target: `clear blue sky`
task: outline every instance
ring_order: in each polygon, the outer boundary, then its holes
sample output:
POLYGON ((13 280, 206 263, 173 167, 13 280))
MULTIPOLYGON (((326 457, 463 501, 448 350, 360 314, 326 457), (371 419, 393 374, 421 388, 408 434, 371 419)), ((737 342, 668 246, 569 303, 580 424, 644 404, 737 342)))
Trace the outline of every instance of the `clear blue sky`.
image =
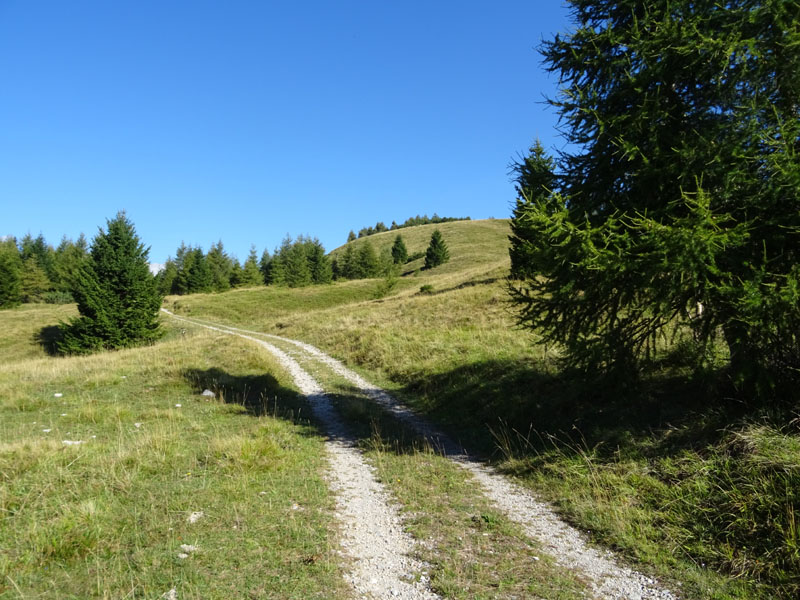
POLYGON ((182 241, 205 248, 220 238, 228 251, 244 260, 251 244, 272 250, 286 234, 318 236, 328 251, 344 243, 349 230, 423 214, 506 218, 514 196, 507 165, 537 137, 550 149, 562 147, 553 110, 542 104, 543 95, 554 96, 557 80, 544 72, 536 48, 542 39, 569 28, 568 12, 560 1, 335 1, 71 0, 0 0, 0 235, 43 234, 50 243, 85 232, 90 239, 119 210, 126 209, 154 262, 163 262, 182 241))

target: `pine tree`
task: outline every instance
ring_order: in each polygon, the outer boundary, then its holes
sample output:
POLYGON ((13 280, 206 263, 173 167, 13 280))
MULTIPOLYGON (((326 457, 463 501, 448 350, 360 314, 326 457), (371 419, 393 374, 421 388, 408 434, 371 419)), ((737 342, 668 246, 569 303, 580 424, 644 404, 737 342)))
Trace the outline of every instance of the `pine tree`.
POLYGON ((257 253, 254 245, 251 245, 248 257, 243 265, 240 283, 240 286, 245 287, 259 286, 264 284, 263 276, 259 268, 257 253))
POLYGON ((187 270, 188 293, 205 293, 213 291, 213 276, 207 260, 201 248, 197 247, 190 252, 192 257, 187 270))
POLYGON ((53 269, 54 275, 53 282, 56 289, 60 291, 70 293, 75 283, 79 271, 83 263, 88 257, 88 244, 84 235, 85 234, 81 234, 76 242, 73 241, 64 236, 55 252, 53 259, 53 269))
POLYGON ((282 257, 285 270, 285 282, 290 287, 303 287, 311 284, 312 280, 312 276, 304 244, 302 237, 290 245, 286 253, 282 257))
POLYGON ((231 259, 225 251, 221 239, 216 244, 212 244, 206 256, 206 260, 211 274, 211 286, 215 292, 223 292, 230 289, 231 285, 231 276, 233 265, 231 259))
POLYGON ((157 286, 160 294, 164 296, 175 293, 175 283, 178 273, 178 268, 176 263, 173 259, 168 258, 163 268, 156 276, 157 286))
POLYGON ((22 302, 22 294, 21 275, 23 266, 17 245, 15 240, 11 239, 0 240, 0 308, 10 308, 16 306, 22 302))
POLYGON ((350 280, 360 278, 361 275, 357 264, 355 250, 353 244, 347 244, 339 260, 339 269, 341 278, 350 280))
POLYGON ((74 292, 80 315, 68 324, 62 324, 63 337, 58 346, 62 353, 85 353, 103 349, 117 349, 154 341, 161 335, 158 314, 162 299, 158 291, 156 281, 149 269, 148 250, 141 243, 130 220, 121 212, 112 220, 107 222, 107 231, 101 230, 93 241, 89 258, 80 271, 74 292))
POLYGON ((532 277, 513 292, 521 307, 521 322, 543 333, 545 341, 563 344, 571 360, 582 366, 634 366, 662 333, 684 323, 703 347, 721 329, 728 345, 734 377, 754 393, 764 392, 781 379, 800 378, 800 173, 798 99, 800 95, 800 12, 797 2, 728 2, 676 0, 672 2, 569 0, 577 23, 572 32, 543 44, 545 63, 565 87, 555 100, 568 150, 559 157, 559 193, 526 211, 525 218, 538 240, 531 250, 532 277), (700 301, 706 310, 687 318, 700 301))
POLYGON ((440 232, 437 228, 433 233, 428 247, 426 251, 424 267, 426 269, 431 269, 449 261, 449 252, 447 246, 442 237, 440 232))
POLYGON ((265 284, 269 284, 271 277, 271 272, 273 259, 270 255, 269 251, 265 248, 259 261, 259 269, 262 275, 265 284))
POLYGON ((373 278, 379 276, 380 266, 378 257, 371 243, 367 239, 359 245, 356 259, 358 278, 373 278))
POLYGON ((408 258, 408 251, 400 234, 398 234, 395 239, 391 251, 392 259, 394 263, 400 265, 405 264, 408 258))
POLYGON ((553 159, 548 156, 538 139, 529 149, 529 154, 520 161, 512 165, 517 195, 516 203, 511 222, 511 231, 509 252, 511 261, 510 277, 517 280, 536 277, 533 257, 534 249, 539 241, 540 232, 536 231, 531 222, 526 216, 531 210, 551 197, 556 181, 553 159))
POLYGON ((357 239, 357 237, 354 231, 352 230, 350 230, 350 231, 347 238, 347 243, 351 242, 357 239))
POLYGON ((332 267, 330 259, 325 253, 324 247, 318 239, 315 238, 311 240, 306 240, 305 245, 306 256, 311 274, 311 281, 315 284, 326 284, 331 282, 333 277, 332 267))
POLYGON ((23 260, 21 275, 21 285, 22 301, 26 303, 44 302, 44 294, 52 289, 52 283, 48 278, 44 269, 40 265, 35 255, 29 255, 29 257, 23 260))

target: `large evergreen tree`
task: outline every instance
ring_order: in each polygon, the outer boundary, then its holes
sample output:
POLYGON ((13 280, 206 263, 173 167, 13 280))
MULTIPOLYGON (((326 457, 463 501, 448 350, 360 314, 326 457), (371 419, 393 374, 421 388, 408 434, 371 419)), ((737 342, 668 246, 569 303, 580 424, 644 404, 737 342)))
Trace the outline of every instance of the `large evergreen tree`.
POLYGON ((563 343, 572 359, 581 364, 631 364, 659 333, 702 303, 691 324, 701 343, 722 328, 737 379, 761 391, 777 378, 800 374, 800 83, 800 3, 763 0, 644 2, 636 1, 570 0, 577 25, 572 32, 543 44, 546 67, 561 78, 562 94, 551 102, 559 110, 569 150, 559 159, 559 194, 533 204, 524 215, 537 242, 527 261, 539 276, 516 288, 514 295, 522 304, 522 321, 544 332, 545 339, 563 343))
POLYGON ((306 256, 311 274, 311 280, 313 284, 326 284, 331 282, 333 275, 331 262, 329 258, 325 253, 325 250, 321 242, 316 238, 305 240, 305 246, 306 256))
POLYGON ((430 269, 445 263, 449 261, 449 251, 440 231, 437 228, 433 233, 428 247, 426 251, 424 266, 425 269, 430 269))
POLYGON ((216 244, 212 244, 206 256, 206 260, 211 274, 211 286, 214 291, 223 292, 231 288, 231 277, 233 269, 233 263, 229 255, 225 252, 222 241, 220 239, 216 244))
POLYGON ((89 258, 80 270, 74 292, 80 316, 62 327, 63 336, 58 348, 65 353, 83 353, 104 349, 116 349, 154 341, 160 334, 158 314, 162 298, 157 288, 156 280, 149 270, 148 251, 141 243, 130 220, 123 211, 107 223, 107 231, 101 230, 93 241, 89 258))

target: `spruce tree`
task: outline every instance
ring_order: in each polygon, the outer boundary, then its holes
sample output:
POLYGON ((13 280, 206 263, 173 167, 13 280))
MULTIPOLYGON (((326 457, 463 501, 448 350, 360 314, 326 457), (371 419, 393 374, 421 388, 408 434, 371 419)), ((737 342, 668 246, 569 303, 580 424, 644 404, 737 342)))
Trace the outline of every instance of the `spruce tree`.
POLYGON ((522 322, 543 333, 545 341, 562 343, 576 365, 628 367, 650 351, 659 335, 685 322, 703 348, 721 329, 730 351, 731 367, 737 381, 756 393, 764 392, 781 379, 800 378, 800 112, 800 9, 797 2, 686 0, 663 2, 569 0, 576 23, 572 31, 543 44, 546 67, 562 81, 563 92, 551 102, 559 111, 567 149, 558 162, 558 193, 526 210, 525 217, 536 236, 529 263, 536 276, 516 288, 513 296, 520 302, 522 322))
POLYGON ((398 234, 395 239, 391 251, 392 259, 394 263, 400 265, 405 264, 408 258, 408 251, 400 234, 398 234))
POLYGON ((350 230, 350 231, 347 238, 347 243, 351 242, 357 239, 357 237, 354 231, 352 230, 350 230))
POLYGON ((231 288, 232 260, 225 251, 221 239, 216 244, 212 244, 206 256, 206 260, 211 274, 211 286, 215 292, 223 292, 231 288))
POLYGON ((21 285, 22 301, 26 303, 44 302, 44 294, 51 290, 53 286, 45 271, 39 264, 39 262, 35 256, 31 255, 23 261, 21 275, 21 285))
POLYGON ((196 247, 191 252, 192 257, 187 269, 188 293, 205 293, 213 291, 213 276, 205 255, 200 247, 196 247))
POLYGON ((273 259, 268 250, 265 248, 259 261, 259 269, 262 275, 265 284, 269 284, 271 277, 271 272, 273 259))
POLYGON ((283 264, 285 271, 285 283, 290 287, 303 287, 311 284, 312 280, 312 276, 302 236, 289 246, 287 251, 282 254, 283 264))
POLYGON ((245 287, 259 286, 264 284, 263 276, 259 268, 257 253, 254 245, 251 245, 248 257, 243 265, 240 282, 240 286, 245 287))
POLYGON ((540 232, 536 231, 531 222, 526 216, 534 207, 546 201, 551 195, 556 182, 553 159, 548 156, 538 139, 530 148, 527 156, 512 165, 517 196, 516 203, 512 216, 509 254, 511 262, 510 278, 520 280, 526 277, 532 278, 536 276, 532 254, 539 241, 540 232))
POLYGON ((80 315, 68 324, 62 324, 63 337, 57 346, 62 353, 84 353, 105 349, 117 349, 152 342, 161 335, 158 314, 162 299, 155 278, 149 271, 148 251, 140 241, 130 220, 121 211, 114 219, 107 222, 107 231, 101 230, 93 240, 89 258, 80 270, 74 292, 80 315))
POLYGON ((17 245, 15 240, 11 239, 0 240, 0 308, 10 308, 16 306, 22 302, 22 287, 21 282, 22 262, 17 245))
POLYGON ((442 237, 440 232, 437 228, 433 233, 428 247, 426 251, 424 267, 426 269, 431 269, 449 261, 449 252, 447 246, 442 237))
POLYGON ((311 274, 312 283, 317 284, 326 284, 331 282, 333 277, 332 265, 330 259, 325 253, 325 250, 319 239, 315 238, 311 240, 306 240, 305 251, 311 274))
POLYGON ((357 272, 358 278, 373 278, 378 276, 380 271, 380 264, 379 259, 371 243, 367 239, 359 245, 356 257, 357 272))

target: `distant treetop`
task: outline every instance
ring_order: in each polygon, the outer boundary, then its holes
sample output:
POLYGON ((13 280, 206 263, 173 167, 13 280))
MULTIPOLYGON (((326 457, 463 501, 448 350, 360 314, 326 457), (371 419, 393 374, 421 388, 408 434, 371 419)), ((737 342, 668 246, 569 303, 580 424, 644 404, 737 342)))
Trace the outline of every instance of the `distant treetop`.
MULTIPOLYGON (((394 220, 388 228, 383 222, 379 222, 373 227, 366 227, 359 230, 358 234, 358 238, 369 236, 375 234, 407 227, 430 224, 436 224, 457 221, 471 220, 470 216, 464 217, 439 217, 435 212, 431 218, 426 215, 411 217, 399 225, 394 220)), ((353 231, 351 230, 347 240, 349 242, 356 239, 353 231)))

